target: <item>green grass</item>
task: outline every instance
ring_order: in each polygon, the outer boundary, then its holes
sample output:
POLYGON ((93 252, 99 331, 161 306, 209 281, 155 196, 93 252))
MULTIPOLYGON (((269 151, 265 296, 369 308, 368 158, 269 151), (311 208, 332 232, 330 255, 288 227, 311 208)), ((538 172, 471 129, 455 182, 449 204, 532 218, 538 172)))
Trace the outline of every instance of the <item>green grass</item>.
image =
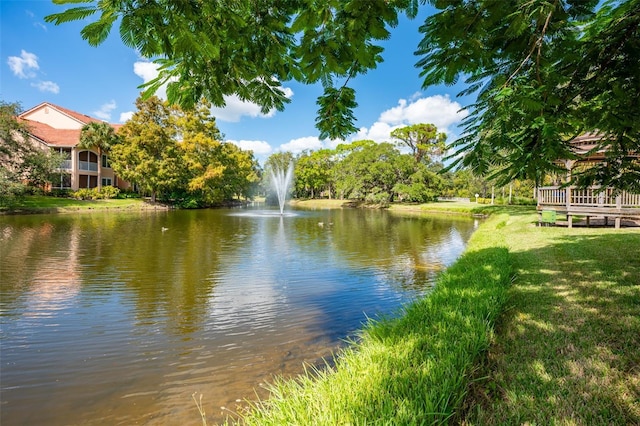
POLYGON ((511 223, 505 230, 509 236, 507 240, 517 278, 511 288, 508 309, 499 324, 497 339, 477 376, 483 378, 476 382, 466 402, 462 422, 469 425, 502 424, 551 424, 574 425, 611 424, 619 425, 640 424, 640 230, 631 228, 618 230, 603 228, 594 229, 542 228, 530 226, 535 217, 511 218, 511 223))
POLYGON ((119 199, 97 200, 79 200, 67 198, 44 196, 26 196, 15 198, 10 205, 4 207, 0 212, 15 213, 59 213, 97 210, 120 209, 138 209, 153 208, 153 206, 141 199, 119 199))
POLYGON ((518 215, 530 213, 535 211, 535 206, 525 206, 515 205, 505 206, 501 205, 479 204, 472 202, 453 202, 445 201, 443 202, 436 202, 420 204, 393 204, 389 207, 391 211, 415 211, 425 213, 458 213, 467 214, 490 215, 496 213, 506 213, 512 215, 518 215))
POLYGON ((333 365, 327 365, 323 370, 311 370, 295 380, 278 380, 271 388, 271 397, 267 400, 255 403, 249 411, 242 414, 241 423, 246 424, 273 425, 294 424, 298 425, 375 424, 421 424, 444 423, 453 416, 463 400, 469 379, 478 360, 490 345, 494 321, 502 310, 511 276, 510 262, 507 250, 501 246, 504 242, 495 229, 505 220, 505 215, 494 217, 484 224, 473 237, 465 254, 439 278, 436 288, 429 296, 407 307, 400 317, 370 323, 362 332, 358 342, 340 354, 333 365))
POLYGON ((307 200, 292 200, 289 202, 291 206, 301 207, 305 208, 314 209, 325 209, 340 208, 345 207, 349 202, 348 200, 330 199, 309 199, 307 200))

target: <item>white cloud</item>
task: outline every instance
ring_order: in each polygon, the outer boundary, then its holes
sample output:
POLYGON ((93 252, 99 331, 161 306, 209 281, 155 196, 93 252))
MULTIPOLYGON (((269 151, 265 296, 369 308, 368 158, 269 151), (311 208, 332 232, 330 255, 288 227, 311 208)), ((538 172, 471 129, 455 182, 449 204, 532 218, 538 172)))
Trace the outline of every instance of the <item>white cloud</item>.
POLYGON ((34 71, 39 69, 38 58, 35 54, 24 51, 26 50, 21 50, 21 53, 19 57, 15 56, 10 56, 7 62, 10 68, 15 75, 22 79, 28 78, 32 78, 36 75, 34 71))
MULTIPOLYGON (((42 23, 38 21, 34 21, 33 24, 36 27, 38 27, 44 30, 45 31, 47 31, 47 27, 42 23)), ((26 15, 30 18, 32 19, 36 19, 36 14, 29 10, 25 10, 26 15)))
POLYGON ((390 133, 395 129, 401 127, 400 125, 395 126, 391 126, 387 123, 382 122, 378 121, 369 128, 364 127, 360 129, 355 138, 352 138, 352 140, 372 140, 376 142, 386 142, 390 141, 390 133))
POLYGON ((134 113, 133 111, 127 111, 129 112, 124 112, 120 114, 119 121, 117 122, 122 123, 123 123, 131 119, 134 113))
MULTIPOLYGON (((276 109, 272 110, 265 114, 262 113, 259 106, 251 102, 243 101, 236 95, 224 96, 226 107, 211 107, 211 113, 216 119, 228 122, 238 122, 244 115, 253 118, 259 117, 262 118, 268 118, 275 115, 276 109)), ((141 78, 146 83, 156 78, 159 74, 158 67, 155 63, 146 61, 139 61, 134 63, 134 73, 141 78)), ((160 87, 155 94, 160 98, 167 99, 166 84, 160 87)), ((293 90, 287 87, 282 88, 287 98, 293 97, 293 90)))
POLYGON ((284 152, 289 151, 293 153, 299 153, 305 150, 315 150, 320 149, 324 147, 323 143, 315 136, 308 136, 291 140, 287 143, 280 145, 279 149, 284 152))
POLYGON ((240 141, 233 140, 229 140, 226 142, 232 143, 244 150, 249 150, 253 151, 256 156, 261 156, 265 155, 270 154, 273 150, 270 144, 265 141, 249 140, 238 140, 240 141))
POLYGON ((397 106, 382 112, 377 122, 368 128, 362 127, 357 135, 357 139, 370 139, 379 142, 391 140, 390 134, 394 129, 412 124, 427 123, 434 124, 439 130, 448 134, 452 133, 452 128, 459 123, 469 114, 465 111, 461 111, 461 105, 457 102, 451 100, 448 95, 437 95, 424 98, 414 98, 419 94, 414 94, 409 102, 404 99, 400 99, 397 106))
POLYGON ((271 117, 275 112, 270 112, 266 115, 261 113, 258 105, 249 102, 243 101, 236 95, 232 95, 230 96, 225 96, 226 106, 224 107, 212 107, 211 109, 212 115, 216 117, 216 119, 228 122, 239 122, 242 116, 246 116, 254 118, 257 117, 271 117))
POLYGON ((458 103, 450 100, 449 96, 436 95, 425 98, 420 98, 410 103, 403 99, 399 99, 398 106, 384 112, 380 116, 379 121, 394 125, 399 124, 405 125, 423 123, 432 123, 442 130, 447 128, 452 124, 460 122, 468 114, 460 110, 462 106, 458 103))
POLYGON ((107 103, 102 105, 99 110, 93 112, 93 113, 96 117, 107 121, 111 119, 111 112, 117 107, 116 102, 115 100, 112 100, 107 103))
MULTIPOLYGON (((268 118, 274 116, 277 110, 273 109, 266 114, 264 114, 260 111, 260 107, 256 104, 242 100, 236 95, 224 96, 226 107, 213 107, 211 110, 216 119, 229 122, 239 122, 243 115, 253 118, 259 117, 262 118, 268 118)), ((294 93, 292 89, 287 87, 282 87, 286 97, 291 98, 294 93)))
MULTIPOLYGON (((139 61, 134 63, 134 73, 143 80, 143 83, 146 83, 156 78, 159 74, 158 67, 155 63, 146 61, 139 61)), ((166 84, 164 84, 156 91, 155 95, 162 99, 167 99, 166 88, 166 84)))
POLYGON ((134 63, 134 73, 138 76, 143 79, 144 83, 146 83, 151 80, 157 77, 159 73, 158 72, 156 63, 145 61, 139 61, 134 63))
POLYGON ((31 83, 31 86, 36 88, 42 92, 50 92, 56 94, 58 94, 60 90, 59 85, 51 81, 40 81, 36 83, 31 83))

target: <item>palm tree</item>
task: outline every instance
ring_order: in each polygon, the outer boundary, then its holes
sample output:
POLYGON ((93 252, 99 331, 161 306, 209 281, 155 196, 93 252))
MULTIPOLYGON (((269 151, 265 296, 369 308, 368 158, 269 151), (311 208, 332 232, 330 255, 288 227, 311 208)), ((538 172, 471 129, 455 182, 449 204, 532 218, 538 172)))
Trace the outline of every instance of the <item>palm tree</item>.
POLYGON ((80 141, 77 148, 92 150, 90 149, 97 149, 98 153, 98 188, 101 188, 102 184, 102 153, 108 150, 118 141, 119 137, 116 133, 114 128, 109 124, 105 122, 92 122, 83 126, 81 130, 80 141))

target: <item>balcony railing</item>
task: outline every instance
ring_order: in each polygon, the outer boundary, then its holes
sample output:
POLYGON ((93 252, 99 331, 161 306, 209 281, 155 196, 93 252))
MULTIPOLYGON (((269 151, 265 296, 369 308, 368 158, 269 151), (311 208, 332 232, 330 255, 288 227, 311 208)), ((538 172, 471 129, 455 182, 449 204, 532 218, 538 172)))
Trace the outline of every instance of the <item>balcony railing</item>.
POLYGON ((640 194, 634 194, 624 191, 617 191, 613 188, 591 187, 580 189, 573 187, 567 187, 552 186, 538 188, 538 205, 548 205, 572 207, 588 207, 619 208, 640 207, 640 194))
POLYGON ((98 170, 98 163, 91 162, 85 161, 79 161, 79 170, 84 171, 93 171, 97 172, 98 170))
POLYGON ((72 168, 72 160, 64 160, 60 168, 64 170, 71 170, 72 168))

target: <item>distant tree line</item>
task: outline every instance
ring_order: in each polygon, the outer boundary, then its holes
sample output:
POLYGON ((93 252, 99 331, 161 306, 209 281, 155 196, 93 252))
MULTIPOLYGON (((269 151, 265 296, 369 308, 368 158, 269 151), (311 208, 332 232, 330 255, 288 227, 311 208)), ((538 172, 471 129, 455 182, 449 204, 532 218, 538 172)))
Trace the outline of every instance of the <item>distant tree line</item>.
MULTIPOLYGON (((83 127, 78 147, 108 154, 111 167, 119 177, 135 185, 136 190, 143 195, 182 207, 193 208, 225 205, 260 194, 270 196, 270 168, 286 169, 289 164, 294 164, 294 175, 290 195, 296 198, 327 198, 348 199, 379 205, 395 202, 421 203, 435 200, 439 197, 487 198, 508 199, 514 203, 524 197, 532 199, 533 181, 515 180, 500 187, 467 169, 446 171, 441 161, 445 151, 446 136, 431 124, 417 124, 396 129, 391 134, 392 142, 377 143, 368 139, 341 144, 334 148, 298 153, 282 152, 271 155, 262 169, 251 151, 244 151, 233 144, 224 142, 208 103, 202 101, 194 109, 185 110, 154 97, 137 99, 137 112, 117 132, 108 123, 90 123, 83 127)), ((0 177, 1 197, 29 192, 29 188, 43 188, 59 174, 63 158, 24 142, 28 136, 28 126, 16 119, 20 112, 20 105, 1 103, 0 177)))
MULTIPOLYGON (((294 177, 290 194, 295 198, 330 198, 356 200, 371 204, 386 205, 392 202, 422 203, 436 200, 440 197, 457 197, 475 199, 475 193, 481 199, 489 198, 509 200, 513 203, 521 202, 523 198, 531 200, 533 195, 533 182, 517 180, 499 187, 490 181, 473 173, 468 169, 447 171, 440 160, 445 151, 446 136, 431 124, 417 124, 394 130, 391 135, 396 142, 377 143, 370 140, 362 140, 338 145, 335 149, 323 149, 303 152, 296 156, 289 152, 277 153, 270 156, 265 163, 265 170, 275 167, 282 168, 290 163, 294 163, 294 177)), ((268 194, 268 173, 264 173, 264 188, 268 194)))

